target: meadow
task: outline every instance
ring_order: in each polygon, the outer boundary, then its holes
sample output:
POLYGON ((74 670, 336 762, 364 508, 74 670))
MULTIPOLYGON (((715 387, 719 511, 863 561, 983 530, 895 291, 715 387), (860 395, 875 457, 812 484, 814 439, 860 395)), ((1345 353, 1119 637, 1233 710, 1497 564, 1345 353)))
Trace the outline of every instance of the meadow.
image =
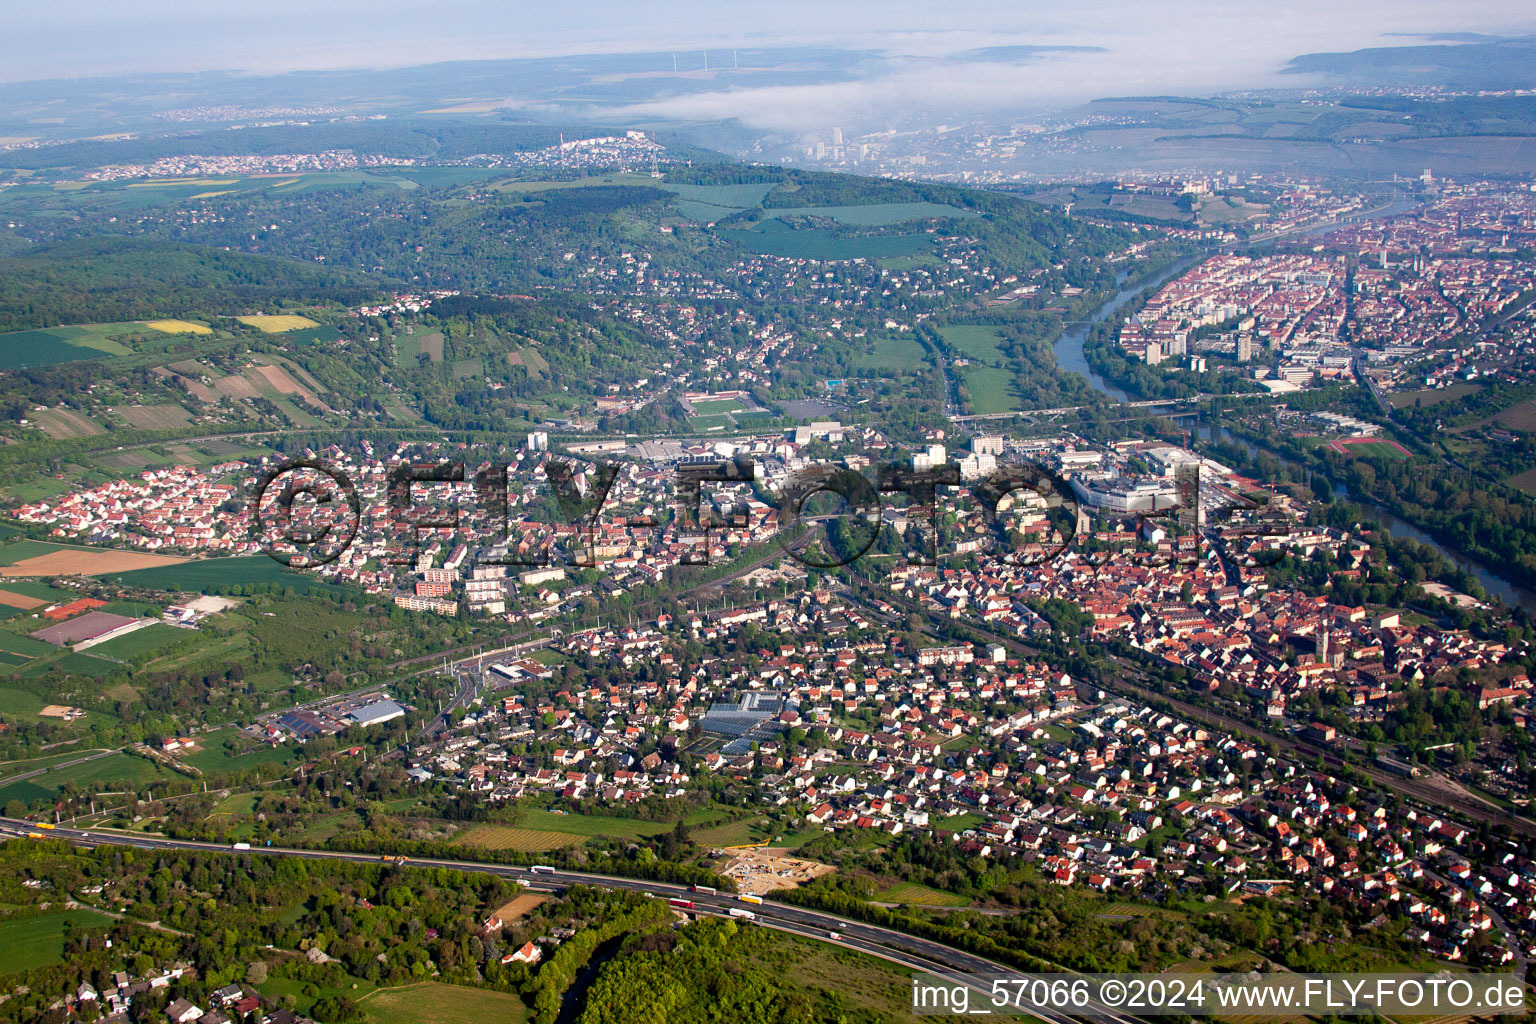
POLYGON ((379 989, 363 997, 358 1004, 377 1024, 484 1024, 490 1020, 500 1024, 517 1024, 527 1019, 527 1007, 518 996, 506 993, 433 982, 396 988, 379 989))
MULTIPOLYGON (((718 235, 751 252, 779 257, 831 261, 863 259, 870 260, 916 254, 932 245, 932 237, 927 235, 892 235, 839 237, 824 229, 786 229, 780 230, 720 230, 718 235)), ((764 223, 779 224, 783 222, 774 220, 764 223)))
POLYGON ((1001 338, 997 328, 985 325, 963 324, 954 324, 939 328, 940 334, 956 355, 991 363, 1001 362, 1004 357, 999 345, 1001 338))
POLYGON ((976 212, 945 204, 926 202, 909 203, 883 203, 860 205, 793 208, 775 208, 771 211, 774 217, 814 217, 831 219, 850 226, 884 226, 920 220, 943 218, 971 218, 977 216, 976 212))
POLYGON ((1019 403, 1013 392, 1014 375, 1008 370, 985 366, 972 365, 963 368, 962 373, 965 386, 970 396, 971 411, 978 414, 1002 413, 1016 409, 1019 403))
POLYGON ((300 751, 292 745, 281 745, 274 747, 264 743, 240 744, 233 753, 226 744, 239 734, 235 728, 226 728, 198 735, 197 740, 199 749, 191 754, 182 754, 181 761, 210 775, 234 772, 265 765, 285 765, 298 759, 300 751))
POLYGON ((45 967, 61 962, 64 950, 64 934, 67 926, 72 929, 111 926, 112 920, 106 916, 87 909, 76 909, 67 911, 0 921, 0 961, 6 965, 7 974, 45 967))
POLYGON ((926 350, 914 337, 902 335, 888 335, 876 339, 872 352, 860 355, 855 362, 856 368, 879 369, 901 372, 913 370, 925 363, 927 356, 926 350))

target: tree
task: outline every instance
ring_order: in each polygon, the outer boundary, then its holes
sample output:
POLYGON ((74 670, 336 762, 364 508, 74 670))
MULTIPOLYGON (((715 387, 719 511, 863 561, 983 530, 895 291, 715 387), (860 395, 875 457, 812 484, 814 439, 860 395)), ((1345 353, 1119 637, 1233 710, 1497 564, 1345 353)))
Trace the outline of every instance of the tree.
POLYGON ((248 964, 245 974, 245 981, 252 985, 262 985, 268 978, 268 966, 265 961, 255 961, 248 964))

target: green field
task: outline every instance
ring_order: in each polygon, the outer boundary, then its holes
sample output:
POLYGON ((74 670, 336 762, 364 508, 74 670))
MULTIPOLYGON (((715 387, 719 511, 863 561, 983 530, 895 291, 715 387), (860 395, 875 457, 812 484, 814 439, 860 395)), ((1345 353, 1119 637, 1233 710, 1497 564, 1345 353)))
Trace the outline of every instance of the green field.
POLYGON ((985 325, 954 324, 939 328, 939 332, 956 355, 989 363, 1003 362, 1004 356, 999 346, 1001 337, 997 328, 985 325))
POLYGON ((379 989, 360 999, 360 1007, 378 1024, 505 1024, 518 1024, 527 1019, 528 1011, 521 999, 515 995, 483 989, 430 982, 398 988, 379 989))
POLYGON ((97 358, 110 354, 99 347, 90 347, 82 343, 84 339, 68 340, 69 328, 55 328, 44 330, 32 330, 0 334, 0 370, 15 370, 97 358))
POLYGON ((877 338, 872 352, 859 356, 854 365, 858 368, 879 369, 895 371, 909 371, 926 363, 927 351, 914 337, 902 335, 892 335, 877 338))
POLYGON ((993 367, 972 365, 963 368, 962 373, 965 386, 969 392, 971 412, 982 414, 1007 412, 1018 408, 1019 403, 1012 390, 1014 381, 1011 371, 993 367))
POLYGON ((132 660, 169 647, 189 642, 198 635, 191 631, 162 623, 156 623, 88 648, 92 655, 120 660, 132 660))
POLYGON ((902 882, 881 892, 878 897, 878 902, 887 902, 926 906, 956 907, 969 905, 970 901, 957 895, 912 882, 902 882))
POLYGON ((35 659, 17 674, 28 677, 43 674, 56 669, 73 674, 101 677, 120 667, 109 661, 94 657, 87 653, 68 651, 59 657, 51 659, 35 659))
POLYGON ((0 631, 0 651, 16 654, 28 659, 45 657, 58 653, 62 649, 46 642, 8 632, 0 631))
POLYGON ((0 547, 0 566, 13 566, 24 560, 60 551, 80 550, 75 547, 27 539, 19 539, 0 547))
POLYGON ((691 429, 699 431, 709 431, 724 430, 734 426, 735 422, 730 415, 698 415, 689 418, 689 424, 691 429))
POLYGON ((47 705, 46 701, 30 691, 13 686, 0 686, 0 714, 16 717, 35 717, 38 711, 47 705))
POLYGON ((289 571, 266 555, 250 555, 196 560, 174 565, 135 570, 113 575, 114 580, 125 585, 154 590, 206 592, 211 589, 251 583, 276 583, 292 587, 300 593, 318 589, 330 589, 331 585, 305 574, 289 571))
POLYGON ((76 909, 63 912, 0 921, 0 959, 5 974, 13 974, 53 965, 62 961, 64 949, 64 932, 67 925, 74 929, 109 926, 112 922, 110 918, 87 909, 76 909))
POLYGON ((741 401, 734 398, 726 398, 722 399, 706 399, 690 400, 690 404, 696 412, 702 415, 713 415, 739 412, 744 411, 745 407, 741 401))
POLYGON ((171 777, 167 771, 151 761, 124 753, 116 753, 79 764, 50 771, 34 778, 0 787, 0 806, 18 796, 25 801, 34 798, 12 790, 24 787, 51 797, 66 783, 73 783, 77 791, 96 786, 108 791, 117 791, 125 787, 137 787, 158 782, 171 777))
POLYGON ((772 208, 771 215, 778 217, 814 217, 831 219, 852 226, 880 226, 939 218, 970 218, 978 215, 974 212, 953 206, 928 202, 884 203, 862 205, 795 208, 772 208))
POLYGON ((291 745, 270 746, 264 743, 254 743, 237 747, 238 753, 232 753, 226 745, 228 741, 238 735, 238 729, 226 728, 196 736, 200 750, 180 757, 187 764, 211 775, 238 771, 268 764, 285 765, 298 759, 300 751, 291 745))
POLYGON ((784 258, 839 261, 913 255, 926 249, 932 244, 932 235, 891 235, 840 237, 827 230, 817 229, 791 229, 777 220, 768 220, 756 228, 748 230, 733 229, 717 231, 719 236, 751 252, 784 258))

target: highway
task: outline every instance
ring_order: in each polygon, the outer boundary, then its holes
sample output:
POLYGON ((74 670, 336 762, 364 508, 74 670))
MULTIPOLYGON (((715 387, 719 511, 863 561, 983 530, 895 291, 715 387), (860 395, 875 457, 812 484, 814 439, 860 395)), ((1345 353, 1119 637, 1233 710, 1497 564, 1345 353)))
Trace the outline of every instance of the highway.
MULTIPOLYGON (((1018 975, 1023 971, 926 939, 813 910, 768 901, 750 907, 756 924, 823 942, 834 943, 918 971, 939 975, 990 998, 990 981, 984 982, 973 975, 1018 975)), ((684 886, 648 880, 566 871, 534 873, 527 867, 435 858, 409 858, 407 865, 488 873, 513 878, 531 890, 554 891, 575 885, 623 889, 665 898, 687 899, 695 904, 694 914, 724 915, 744 905, 732 895, 697 893, 684 886)), ((119 845, 139 848, 227 853, 234 852, 226 845, 96 829, 82 829, 60 826, 48 830, 24 819, 0 817, 0 840, 27 839, 31 834, 66 841, 79 846, 119 845)), ((374 854, 280 847, 254 847, 239 854, 375 863, 387 858, 374 854)), ((1110 1007, 1094 1006, 1095 1017, 1116 1024, 1142 1024, 1136 1018, 1110 1007)), ((1065 1024, 1072 1019, 1067 1013, 1043 1011, 1032 1014, 1050 1024, 1065 1024)))

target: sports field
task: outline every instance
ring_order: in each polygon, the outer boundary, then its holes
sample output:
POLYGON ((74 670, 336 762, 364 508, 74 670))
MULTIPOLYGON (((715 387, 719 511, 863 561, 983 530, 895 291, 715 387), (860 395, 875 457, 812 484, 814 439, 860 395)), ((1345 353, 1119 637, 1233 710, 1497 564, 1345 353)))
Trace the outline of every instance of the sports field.
POLYGON ((317 322, 301 315, 285 314, 275 315, 250 315, 235 317, 238 321, 267 333, 280 333, 308 328, 314 328, 320 326, 317 322))
POLYGON ((459 844, 490 850, 508 849, 526 852, 541 852, 579 844, 584 841, 584 837, 565 832, 539 830, 497 825, 478 825, 467 832, 458 840, 459 844))
POLYGON ((1383 455, 1389 458, 1411 458, 1411 453, 1397 442, 1386 438, 1364 437, 1360 438, 1342 438, 1328 442, 1328 447, 1339 454, 1374 455, 1383 455))

